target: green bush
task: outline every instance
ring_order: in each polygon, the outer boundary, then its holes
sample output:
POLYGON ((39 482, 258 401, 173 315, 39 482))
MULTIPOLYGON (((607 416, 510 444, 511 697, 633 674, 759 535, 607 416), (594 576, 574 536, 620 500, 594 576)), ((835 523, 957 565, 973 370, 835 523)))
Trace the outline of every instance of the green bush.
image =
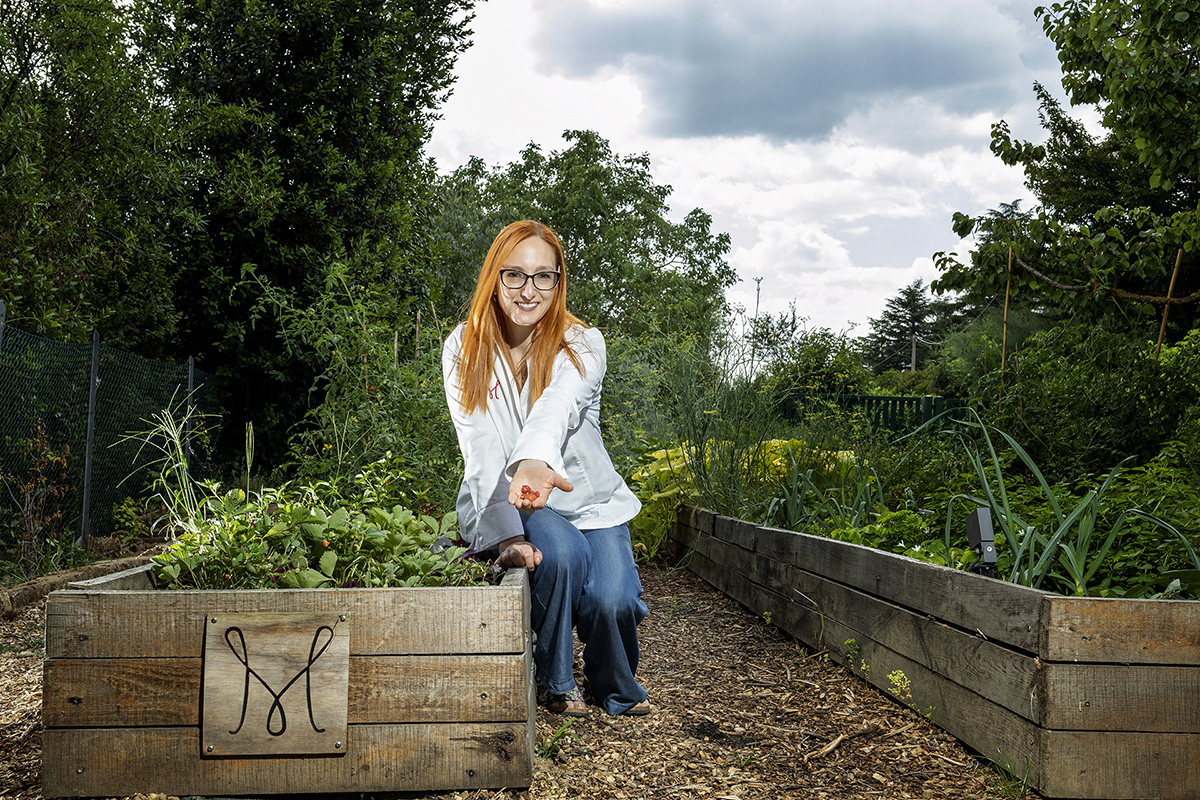
POLYGON ((671 448, 645 449, 635 461, 625 480, 643 505, 640 513, 629 523, 635 558, 640 561, 649 561, 657 556, 662 545, 676 521, 680 504, 699 502, 699 497, 690 473, 685 464, 682 446, 671 448))
POLYGON ((1164 347, 1159 362, 1155 363, 1153 342, 1123 333, 1073 324, 1044 331, 1031 337, 1019 353, 1012 354, 1003 373, 997 369, 980 380, 978 391, 989 407, 989 422, 1017 439, 1052 482, 1105 470, 1130 455, 1140 464, 1147 463, 1167 441, 1177 436, 1181 426, 1200 417, 1200 330, 1192 331, 1177 347, 1164 347))
MULTIPOLYGON (((970 458, 974 477, 972 490, 945 496, 945 542, 949 548, 953 531, 961 528, 961 520, 976 507, 989 507, 996 530, 998 574, 1013 582, 1070 595, 1152 596, 1150 588, 1163 581, 1164 573, 1200 568, 1193 543, 1195 511, 1195 473, 1167 460, 1138 469, 1125 469, 1124 462, 1103 475, 1084 475, 1072 482, 1051 483, 1016 439, 975 417, 956 422, 950 432, 958 438, 970 458), (1158 561, 1143 560, 1142 553, 1153 552, 1158 561), (1170 502, 1170 484, 1181 487, 1170 502)), ((1191 591, 1184 583, 1200 585, 1200 574, 1168 576, 1167 585, 1171 592, 1191 591)))
POLYGON ((860 527, 841 528, 829 531, 826 535, 830 538, 866 546, 957 569, 964 569, 972 565, 975 559, 974 553, 964 546, 952 546, 947 550, 940 534, 931 528, 929 517, 907 510, 881 512, 876 522, 860 527))

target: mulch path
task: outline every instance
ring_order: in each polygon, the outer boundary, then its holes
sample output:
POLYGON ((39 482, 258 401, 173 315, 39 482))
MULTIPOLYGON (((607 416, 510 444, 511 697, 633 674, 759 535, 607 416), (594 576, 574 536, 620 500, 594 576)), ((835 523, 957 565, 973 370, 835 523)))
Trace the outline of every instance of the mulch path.
MULTIPOLYGON (((927 722, 923 717, 862 681, 823 653, 813 653, 689 573, 653 566, 642 569, 650 615, 641 626, 642 662, 638 676, 650 694, 656 712, 645 718, 609 717, 593 708, 589 717, 563 727, 567 720, 539 709, 537 760, 533 786, 527 791, 452 792, 427 796, 441 800, 538 800, 542 798, 770 800, 789 798, 832 798, 849 800, 887 798, 1037 798, 1003 784, 997 773, 973 757, 955 739, 927 722)), ((44 601, 0 623, 0 798, 40 799, 40 713, 44 626, 44 601)))

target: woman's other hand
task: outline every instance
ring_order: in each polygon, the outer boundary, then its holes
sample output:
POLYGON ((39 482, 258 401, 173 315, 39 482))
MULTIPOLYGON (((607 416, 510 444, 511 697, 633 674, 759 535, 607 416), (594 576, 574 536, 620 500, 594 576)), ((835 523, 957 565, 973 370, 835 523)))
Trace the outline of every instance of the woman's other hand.
POLYGON ((542 554, 533 544, 521 537, 513 537, 498 544, 499 555, 496 562, 500 566, 505 568, 512 567, 523 567, 532 572, 542 560, 542 554))
POLYGON ((543 508, 547 503, 551 490, 556 489, 567 492, 573 491, 573 485, 542 461, 527 459, 520 462, 510 485, 509 502, 520 510, 531 511, 543 508))

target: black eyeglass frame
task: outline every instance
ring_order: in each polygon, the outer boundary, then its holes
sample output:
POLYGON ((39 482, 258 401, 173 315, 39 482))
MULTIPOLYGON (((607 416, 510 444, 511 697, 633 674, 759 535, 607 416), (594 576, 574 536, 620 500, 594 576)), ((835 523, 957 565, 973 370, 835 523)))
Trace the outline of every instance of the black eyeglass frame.
POLYGON ((556 288, 561 278, 561 271, 544 271, 530 274, 516 269, 500 269, 500 283, 508 289, 517 290, 523 289, 527 282, 532 279, 536 290, 543 291, 550 291, 556 288), (552 280, 549 286, 539 286, 539 280, 543 276, 552 276, 552 280), (520 276, 520 282, 515 284, 510 281, 509 276, 520 276))

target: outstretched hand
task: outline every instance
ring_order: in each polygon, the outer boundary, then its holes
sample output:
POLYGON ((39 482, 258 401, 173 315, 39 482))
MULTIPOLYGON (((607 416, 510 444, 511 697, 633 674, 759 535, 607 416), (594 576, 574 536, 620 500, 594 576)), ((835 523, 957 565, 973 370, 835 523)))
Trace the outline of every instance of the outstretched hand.
POLYGON ((542 461, 527 459, 520 462, 510 485, 509 502, 520 510, 531 511, 543 508, 547 504, 550 494, 553 489, 569 492, 573 490, 573 485, 542 461))

